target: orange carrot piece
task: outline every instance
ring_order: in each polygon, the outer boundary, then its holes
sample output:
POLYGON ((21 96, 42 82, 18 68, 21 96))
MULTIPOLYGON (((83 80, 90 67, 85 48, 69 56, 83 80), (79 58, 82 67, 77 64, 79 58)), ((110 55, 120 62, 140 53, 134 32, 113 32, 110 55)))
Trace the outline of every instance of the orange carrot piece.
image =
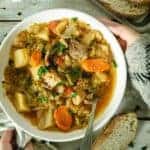
POLYGON ((66 87, 64 93, 66 97, 67 95, 67 97, 71 96, 71 95, 73 91, 74 90, 70 87, 66 87))
POLYGON ((56 34, 56 28, 59 22, 59 21, 56 20, 54 21, 49 22, 48 27, 49 31, 55 34, 56 34))
POLYGON ((67 107, 63 105, 63 106, 58 107, 54 112, 54 117, 56 124, 58 128, 64 131, 66 131, 70 130, 72 123, 73 120, 71 115, 70 115, 69 111, 67 107))
POLYGON ((103 59, 97 58, 93 59, 89 59, 83 60, 83 62, 81 64, 82 67, 85 71, 90 72, 101 72, 108 71, 110 69, 110 65, 103 59))
POLYGON ((64 61, 64 57, 62 56, 60 56, 56 58, 56 64, 60 66, 61 65, 62 65, 64 61))
POLYGON ((41 52, 38 50, 36 51, 34 51, 31 55, 30 61, 30 65, 34 67, 38 66, 41 62, 42 56, 41 52))

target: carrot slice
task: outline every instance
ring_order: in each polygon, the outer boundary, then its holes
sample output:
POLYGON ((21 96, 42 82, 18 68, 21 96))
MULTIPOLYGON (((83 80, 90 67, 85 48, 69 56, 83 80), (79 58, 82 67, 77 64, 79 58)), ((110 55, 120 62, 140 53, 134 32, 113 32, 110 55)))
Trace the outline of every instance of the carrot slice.
POLYGON ((81 65, 84 70, 88 72, 101 72, 108 71, 110 69, 110 65, 103 59, 97 58, 93 59, 87 59, 82 61, 81 65))
POLYGON ((56 64, 60 66, 63 64, 64 60, 64 56, 60 56, 56 58, 56 64))
POLYGON ((68 131, 71 127, 72 123, 72 119, 73 121, 72 117, 69 112, 68 108, 65 106, 61 106, 57 108, 54 112, 54 117, 56 124, 58 128, 64 131, 68 131))
POLYGON ((67 95, 67 97, 71 96, 71 95, 73 91, 74 90, 70 87, 66 87, 64 93, 66 97, 67 95))
POLYGON ((60 21, 54 20, 56 21, 53 21, 48 24, 48 27, 49 31, 55 34, 56 34, 56 28, 59 22, 60 21))
POLYGON ((37 50, 38 51, 34 51, 31 55, 30 61, 30 65, 34 67, 39 65, 41 62, 42 56, 41 52, 37 50))

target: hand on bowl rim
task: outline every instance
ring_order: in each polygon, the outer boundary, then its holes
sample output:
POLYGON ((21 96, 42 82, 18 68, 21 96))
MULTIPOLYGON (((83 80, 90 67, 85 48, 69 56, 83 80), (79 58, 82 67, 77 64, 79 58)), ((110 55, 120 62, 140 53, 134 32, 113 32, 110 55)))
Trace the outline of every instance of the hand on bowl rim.
POLYGON ((125 50, 127 46, 129 46, 133 44, 140 36, 140 34, 131 28, 127 26, 116 22, 104 17, 99 18, 100 21, 106 25, 117 38, 122 48, 125 50))
MULTIPOLYGON (((4 132, 1 137, 0 142, 0 150, 11 150, 16 149, 16 141, 14 141, 15 137, 14 138, 15 134, 15 131, 13 129, 9 129, 5 131, 4 132)), ((29 142, 25 148, 25 150, 33 150, 33 148, 32 143, 29 142)))

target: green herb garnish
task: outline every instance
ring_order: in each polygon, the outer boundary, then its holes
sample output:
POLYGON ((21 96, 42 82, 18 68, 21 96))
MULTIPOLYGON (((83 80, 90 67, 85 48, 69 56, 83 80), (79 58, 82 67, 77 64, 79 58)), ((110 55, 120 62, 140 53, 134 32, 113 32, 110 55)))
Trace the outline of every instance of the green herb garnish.
POLYGON ((45 66, 41 66, 38 70, 37 75, 38 73, 39 78, 41 78, 43 74, 46 74, 44 73, 48 72, 48 68, 45 66))
POLYGON ((71 97, 74 98, 78 95, 76 92, 72 92, 71 97))
POLYGON ((117 68, 117 64, 115 60, 112 61, 114 67, 117 68))
POLYGON ((52 48, 52 52, 53 54, 58 53, 56 54, 60 53, 63 53, 66 49, 67 48, 66 45, 62 44, 64 43, 58 42, 55 44, 54 45, 52 48))
POLYGON ((76 22, 78 19, 78 17, 74 17, 70 19, 73 21, 76 22))
POLYGON ((44 96, 39 96, 37 99, 38 102, 43 103, 48 103, 48 98, 44 96))
POLYGON ((75 82, 80 78, 82 73, 81 72, 80 68, 72 68, 69 72, 69 74, 71 78, 72 81, 75 82))
POLYGON ((56 86, 64 85, 66 83, 63 81, 61 81, 57 83, 56 86))
POLYGON ((72 116, 76 114, 75 113, 72 109, 69 109, 69 112, 72 116))

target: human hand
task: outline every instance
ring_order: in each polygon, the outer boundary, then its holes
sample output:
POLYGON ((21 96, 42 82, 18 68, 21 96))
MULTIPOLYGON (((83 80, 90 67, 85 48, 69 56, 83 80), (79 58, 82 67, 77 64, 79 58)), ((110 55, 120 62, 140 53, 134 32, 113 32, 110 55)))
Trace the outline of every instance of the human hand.
POLYGON ((129 46, 137 40, 140 36, 140 34, 134 30, 127 26, 122 24, 120 24, 116 22, 110 20, 106 18, 100 18, 100 21, 106 25, 112 32, 117 38, 120 44, 124 50, 125 50, 127 46, 129 46))
MULTIPOLYGON (((1 137, 0 142, 0 150, 11 150, 15 149, 16 150, 17 149, 16 144, 15 138, 15 134, 14 130, 10 130, 10 129, 6 131, 5 130, 1 137)), ((31 143, 27 144, 27 145, 25 149, 26 150, 33 150, 33 147, 31 143)))

